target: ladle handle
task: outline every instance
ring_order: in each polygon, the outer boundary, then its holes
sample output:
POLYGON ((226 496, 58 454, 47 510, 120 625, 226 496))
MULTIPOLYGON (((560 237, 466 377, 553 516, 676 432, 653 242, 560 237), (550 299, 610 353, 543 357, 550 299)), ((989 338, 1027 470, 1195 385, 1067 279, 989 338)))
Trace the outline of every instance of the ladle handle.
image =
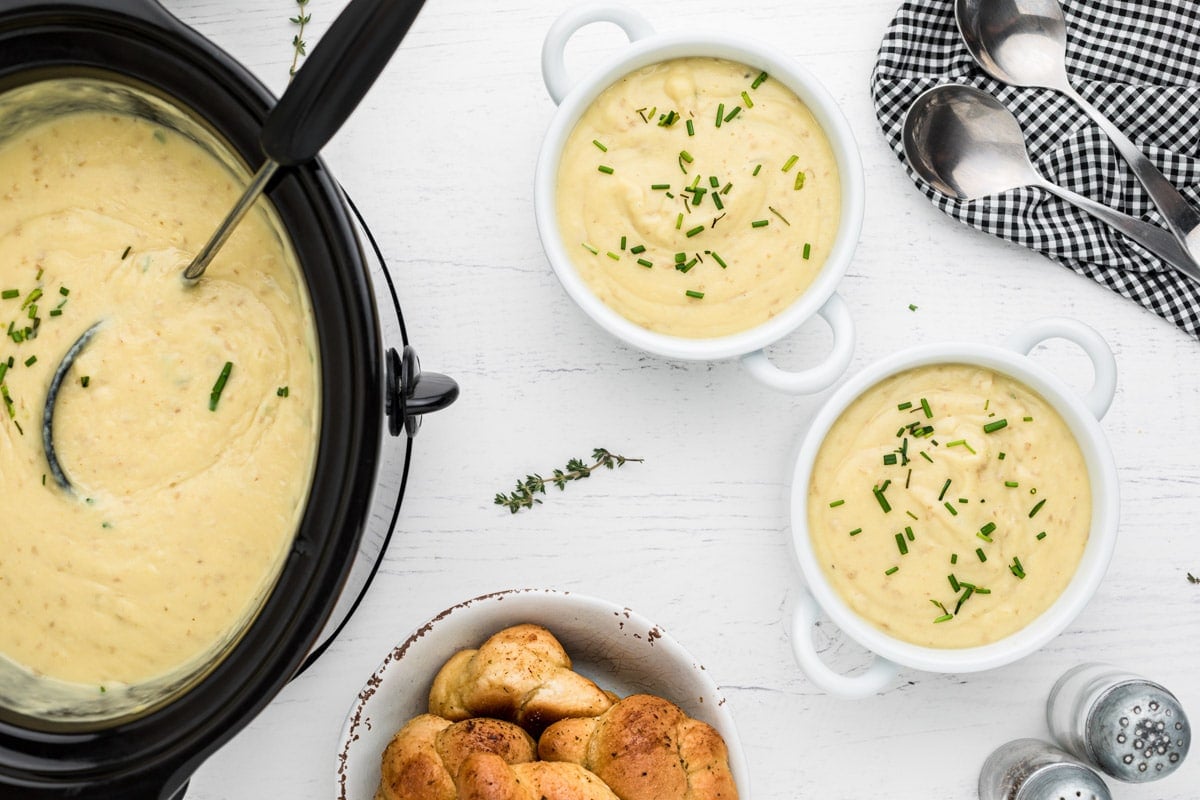
POLYGON ((1200 281, 1200 266, 1183 248, 1173 235, 1161 228, 1125 214, 1048 181, 1041 181, 1037 185, 1106 223, 1193 280, 1200 281))
POLYGON ((414 21, 424 0, 352 0, 324 34, 266 120, 259 140, 267 157, 283 166, 303 163, 315 157, 358 105, 387 63, 414 21))
POLYGON ((1165 222, 1181 245, 1187 250, 1194 262, 1200 260, 1200 214, 1139 148, 1098 109, 1087 101, 1070 86, 1062 89, 1105 133, 1129 165, 1162 215, 1165 222))

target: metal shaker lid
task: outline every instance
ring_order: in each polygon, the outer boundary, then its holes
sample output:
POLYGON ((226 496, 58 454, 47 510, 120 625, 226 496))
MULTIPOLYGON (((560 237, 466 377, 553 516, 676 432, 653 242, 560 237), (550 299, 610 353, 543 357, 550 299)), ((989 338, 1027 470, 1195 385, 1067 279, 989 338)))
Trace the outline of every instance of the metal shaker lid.
POLYGON ((1071 798, 1071 800, 1111 800, 1111 795, 1108 788, 1100 776, 1094 771, 1082 765, 1064 762, 1043 766, 1028 776, 1016 794, 1015 800, 1059 800, 1059 798, 1071 798))
POLYGON ((1190 724, 1177 699, 1162 686, 1145 680, 1132 680, 1115 685, 1102 695, 1091 709, 1086 726, 1085 744, 1091 760, 1109 775, 1126 782, 1144 782, 1162 778, 1174 771, 1183 762, 1190 745, 1190 724))

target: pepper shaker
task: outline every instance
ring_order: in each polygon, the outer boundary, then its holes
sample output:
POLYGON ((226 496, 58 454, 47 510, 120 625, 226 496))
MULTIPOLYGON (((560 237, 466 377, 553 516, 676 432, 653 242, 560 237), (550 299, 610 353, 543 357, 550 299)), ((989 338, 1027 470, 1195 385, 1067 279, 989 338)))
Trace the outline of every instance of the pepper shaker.
POLYGON ((1047 704, 1047 720, 1054 739, 1075 756, 1095 765, 1112 777, 1127 782, 1146 782, 1165 777, 1182 764, 1190 745, 1190 728, 1186 715, 1174 695, 1160 685, 1108 664, 1085 663, 1068 670, 1056 683, 1050 693, 1047 704))
POLYGON ((1011 741, 999 747, 986 760, 980 774, 978 790, 980 800, 1044 800, 1048 798, 1070 797, 1074 800, 1112 800, 1109 791, 1100 775, 1093 769, 1058 747, 1038 739, 1024 738, 1011 741))

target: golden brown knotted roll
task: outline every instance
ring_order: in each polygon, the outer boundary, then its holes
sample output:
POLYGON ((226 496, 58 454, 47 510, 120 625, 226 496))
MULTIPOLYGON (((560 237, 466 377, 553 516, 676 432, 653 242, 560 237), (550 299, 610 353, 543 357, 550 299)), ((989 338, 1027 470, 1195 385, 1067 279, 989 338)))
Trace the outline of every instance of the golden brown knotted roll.
POLYGON ((476 650, 461 650, 448 660, 435 677, 429 699, 430 712, 454 721, 477 716, 489 716, 514 722, 535 733, 561 718, 600 715, 612 705, 613 699, 590 680, 572 671, 570 658, 556 638, 542 626, 523 624, 500 630, 476 650))
POLYGON ((564 762, 532 762, 509 765, 496 755, 481 753, 472 755, 463 763, 457 782, 459 800, 618 800, 617 796, 595 775, 578 765, 564 762))
POLYGON ((374 800, 456 800, 455 780, 464 761, 474 753, 488 753, 504 763, 526 762, 535 760, 535 746, 531 737, 521 728, 513 724, 493 719, 472 719, 455 723, 432 714, 422 714, 412 719, 393 737, 382 756, 380 785, 374 800))
POLYGON ((689 717, 679 708, 665 699, 649 695, 633 695, 624 699, 596 718, 563 720, 546 729, 538 744, 539 757, 548 761, 564 761, 579 764, 599 776, 621 800, 737 800, 737 790, 729 767, 727 747, 718 732, 707 724, 689 717))

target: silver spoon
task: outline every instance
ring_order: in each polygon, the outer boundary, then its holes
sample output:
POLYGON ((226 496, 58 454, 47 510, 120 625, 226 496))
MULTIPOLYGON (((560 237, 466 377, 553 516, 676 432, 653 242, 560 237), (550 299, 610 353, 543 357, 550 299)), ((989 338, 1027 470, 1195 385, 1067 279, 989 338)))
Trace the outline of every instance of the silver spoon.
POLYGON ((1111 226, 1193 279, 1200 281, 1200 267, 1168 232, 1161 228, 1124 214, 1050 182, 1037 173, 1029 158, 1021 128, 1012 113, 991 95, 969 86, 948 84, 930 89, 916 99, 905 117, 902 136, 907 160, 918 175, 944 194, 962 200, 974 200, 1024 186, 1038 187, 1059 197, 1111 226))
POLYGON ((1102 129, 1128 163, 1160 212, 1174 236, 1195 260, 1200 260, 1200 215, 1137 146, 1071 86, 1065 69, 1066 27, 1064 14, 1058 0, 955 0, 955 16, 960 33, 973 58, 993 78, 1015 86, 1053 89, 1067 95, 1102 129))

